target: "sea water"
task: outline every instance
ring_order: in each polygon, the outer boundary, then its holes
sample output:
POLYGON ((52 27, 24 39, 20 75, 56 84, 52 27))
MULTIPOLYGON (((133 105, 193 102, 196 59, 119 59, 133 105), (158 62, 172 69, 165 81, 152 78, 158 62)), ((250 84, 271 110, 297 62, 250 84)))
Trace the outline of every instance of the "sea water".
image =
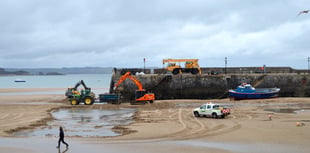
MULTIPOLYGON (((74 87, 80 80, 84 81, 87 87, 91 88, 94 93, 97 94, 107 92, 109 91, 110 84, 111 78, 111 74, 72 74, 68 75, 38 75, 16 76, 0 76, 0 88, 63 88, 64 90, 62 91, 54 92, 56 91, 42 92, 42 94, 59 94, 59 92, 63 94, 68 87, 74 87), (15 82, 16 79, 21 79, 27 81, 25 82, 15 82)), ((20 92, 16 93, 0 93, 1 94, 41 94, 39 93, 25 93, 20 92)), ((79 87, 82 88, 82 86, 79 87)))

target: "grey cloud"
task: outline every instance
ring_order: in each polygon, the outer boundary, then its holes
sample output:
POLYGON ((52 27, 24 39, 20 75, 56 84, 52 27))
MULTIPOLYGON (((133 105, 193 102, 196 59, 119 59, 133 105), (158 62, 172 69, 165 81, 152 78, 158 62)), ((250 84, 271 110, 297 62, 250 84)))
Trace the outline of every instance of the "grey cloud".
POLYGON ((223 60, 227 55, 231 66, 255 66, 263 64, 279 66, 293 66, 299 68, 307 68, 304 59, 308 56, 309 20, 309 13, 301 16, 296 16, 300 10, 310 8, 303 8, 308 2, 303 0, 293 1, 288 0, 260 1, 223 0, 219 1, 207 0, 184 0, 178 1, 168 0, 94 0, 90 1, 84 0, 49 1, 35 0, 24 1, 20 0, 0 1, 0 50, 2 54, 0 58, 0 67, 55 67, 88 66, 141 67, 141 60, 146 57, 148 66, 161 67, 161 59, 166 58, 199 58, 202 66, 223 66, 223 60), (71 65, 68 60, 77 59, 82 57, 82 59, 71 65), (290 56, 286 56, 293 51, 297 54, 290 56), (287 60, 290 62, 282 62, 282 58, 287 60))

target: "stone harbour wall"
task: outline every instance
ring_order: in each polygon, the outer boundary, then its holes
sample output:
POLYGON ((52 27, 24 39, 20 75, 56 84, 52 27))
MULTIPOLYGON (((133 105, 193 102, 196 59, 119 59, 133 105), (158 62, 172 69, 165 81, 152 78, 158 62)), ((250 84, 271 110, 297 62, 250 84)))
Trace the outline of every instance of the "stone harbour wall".
MULTIPOLYGON (((284 73, 270 73, 266 74, 230 74, 212 75, 204 74, 200 75, 184 74, 173 75, 169 74, 154 74, 134 75, 142 84, 144 89, 151 91, 155 94, 157 100, 164 99, 210 99, 227 98, 229 89, 234 89, 242 83, 249 83, 258 88, 268 88, 277 87, 281 89, 279 96, 282 97, 310 97, 310 75, 306 74, 284 73)), ((124 100, 134 100, 135 90, 137 90, 137 86, 129 79, 127 79, 117 88, 116 92, 120 92, 124 100)), ((111 81, 111 88, 116 83, 121 75, 120 71, 115 71, 112 76, 111 81)))

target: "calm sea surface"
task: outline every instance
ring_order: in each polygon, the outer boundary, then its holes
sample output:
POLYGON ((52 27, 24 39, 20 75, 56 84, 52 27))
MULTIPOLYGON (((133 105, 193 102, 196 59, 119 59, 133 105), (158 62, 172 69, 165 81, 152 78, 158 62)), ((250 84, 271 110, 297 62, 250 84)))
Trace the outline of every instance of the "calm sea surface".
MULTIPOLYGON (((110 84, 111 78, 111 74, 77 74, 73 75, 48 75, 20 76, 0 76, 0 88, 64 88, 63 94, 67 88, 70 87, 74 87, 76 83, 80 81, 80 80, 84 80, 85 84, 89 87, 97 94, 101 93, 108 92, 110 84), (16 79, 21 79, 27 81, 25 82, 15 82, 16 79)), ((82 88, 82 86, 79 87, 82 88)))

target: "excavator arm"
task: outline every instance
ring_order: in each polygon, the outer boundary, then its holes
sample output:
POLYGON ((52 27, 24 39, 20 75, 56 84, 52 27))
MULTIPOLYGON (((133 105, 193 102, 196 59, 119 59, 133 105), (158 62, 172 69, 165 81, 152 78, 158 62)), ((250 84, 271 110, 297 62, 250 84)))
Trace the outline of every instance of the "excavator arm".
POLYGON ((171 62, 190 62, 188 61, 198 63, 198 59, 163 59, 163 64, 171 62))
POLYGON ((140 91, 144 90, 142 85, 139 80, 136 79, 136 77, 132 76, 130 72, 127 72, 122 76, 121 77, 118 81, 114 86, 114 90, 124 81, 128 78, 133 81, 140 91))
POLYGON ((81 80, 75 85, 74 89, 77 90, 80 85, 84 85, 82 86, 86 89, 91 89, 87 87, 83 80, 81 80))
POLYGON ((134 76, 132 76, 130 72, 127 72, 127 73, 120 77, 120 79, 118 81, 115 85, 113 89, 114 90, 124 81, 128 78, 135 83, 135 84, 138 88, 138 90, 136 90, 135 95, 135 101, 138 102, 143 102, 148 101, 152 104, 155 99, 155 94, 153 93, 147 93, 147 92, 143 87, 139 80, 134 76))
POLYGON ((83 86, 85 90, 91 90, 91 88, 87 87, 83 80, 79 80, 81 81, 77 82, 75 86, 73 87, 75 88, 68 88, 65 94, 65 96, 70 97, 71 97, 75 94, 76 95, 81 95, 81 94, 78 90, 78 88, 81 84, 83 86))

